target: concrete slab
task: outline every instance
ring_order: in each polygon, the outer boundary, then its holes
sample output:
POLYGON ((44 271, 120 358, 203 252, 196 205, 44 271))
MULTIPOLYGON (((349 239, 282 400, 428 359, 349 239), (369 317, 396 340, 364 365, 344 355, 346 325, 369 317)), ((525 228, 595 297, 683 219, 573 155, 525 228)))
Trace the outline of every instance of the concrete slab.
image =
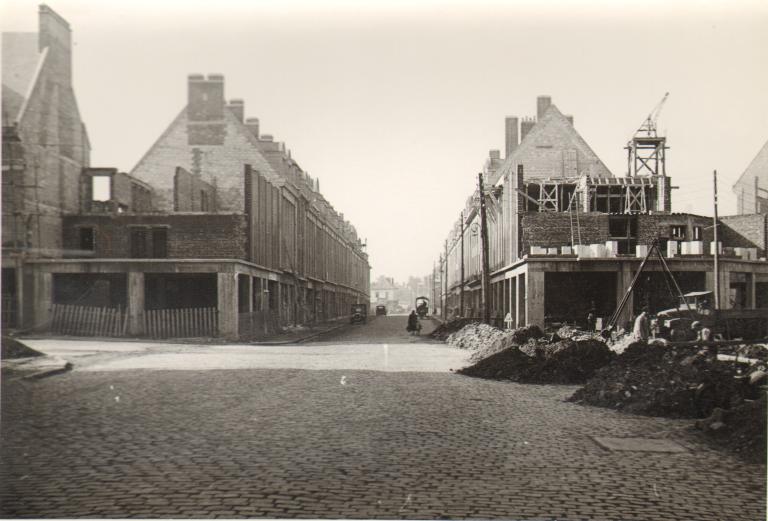
POLYGON ((604 448, 613 451, 653 452, 666 453, 679 453, 688 451, 680 445, 672 441, 665 439, 639 438, 596 437, 592 437, 598 444, 604 448))

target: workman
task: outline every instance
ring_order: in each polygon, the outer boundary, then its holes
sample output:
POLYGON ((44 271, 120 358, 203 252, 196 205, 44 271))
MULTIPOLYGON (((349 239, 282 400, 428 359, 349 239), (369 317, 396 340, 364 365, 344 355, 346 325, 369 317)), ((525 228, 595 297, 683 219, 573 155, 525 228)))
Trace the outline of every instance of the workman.
POLYGON ((635 320, 634 324, 633 333, 635 340, 645 342, 647 341, 650 335, 650 330, 649 319, 647 311, 647 308, 643 308, 642 311, 635 320))

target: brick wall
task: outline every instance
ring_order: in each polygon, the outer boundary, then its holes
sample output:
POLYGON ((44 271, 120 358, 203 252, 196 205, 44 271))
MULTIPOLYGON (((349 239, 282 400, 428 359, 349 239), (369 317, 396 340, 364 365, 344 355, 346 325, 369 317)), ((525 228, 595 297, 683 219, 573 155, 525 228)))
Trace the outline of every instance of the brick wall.
POLYGON ((63 243, 73 256, 86 256, 76 253, 80 248, 80 229, 91 227, 95 230, 95 252, 92 257, 115 258, 131 258, 130 239, 132 227, 167 227, 167 258, 227 258, 246 259, 246 222, 244 214, 227 214, 181 214, 133 215, 129 214, 115 215, 89 215, 69 216, 64 218, 63 243))
MULTIPOLYGON (((530 253, 530 246, 548 247, 552 248, 571 244, 571 216, 567 213, 541 212, 529 212, 522 214, 522 249, 521 256, 530 253)), ((609 226, 608 214, 592 213, 581 213, 578 217, 578 228, 580 232, 581 244, 602 243, 608 240, 609 226)), ((573 220, 573 230, 575 242, 578 242, 576 218, 574 213, 573 220)))
POLYGON ((180 167, 176 171, 174 182, 174 210, 183 212, 190 211, 205 211, 216 212, 216 187, 202 180, 201 176, 191 173, 180 167))
POLYGON ((652 214, 650 215, 641 215, 638 221, 638 243, 650 245, 655 239, 671 239, 671 227, 674 225, 678 226, 682 225, 686 227, 685 241, 689 241, 694 240, 694 232, 693 228, 696 226, 701 227, 702 239, 705 243, 705 252, 709 251, 708 243, 712 241, 714 237, 714 232, 712 226, 713 223, 711 218, 687 214, 652 214))
POLYGON ((762 257, 766 255, 768 234, 768 216, 761 214, 754 214, 750 215, 743 215, 727 216, 720 218, 721 226, 720 230, 723 237, 722 241, 725 246, 740 247, 754 247, 758 248, 758 255, 762 257))

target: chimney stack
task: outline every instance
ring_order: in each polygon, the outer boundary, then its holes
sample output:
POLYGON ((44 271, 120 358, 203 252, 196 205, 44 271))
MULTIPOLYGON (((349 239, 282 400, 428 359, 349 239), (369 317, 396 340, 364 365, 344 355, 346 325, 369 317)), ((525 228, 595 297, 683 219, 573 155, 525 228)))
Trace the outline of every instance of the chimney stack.
POLYGON ((492 160, 499 160, 500 158, 500 151, 495 149, 489 151, 489 158, 492 160))
POLYGON ((521 141, 522 142, 530 131, 534 126, 536 124, 536 120, 532 118, 524 118, 521 122, 520 127, 521 141))
POLYGON ((505 119, 505 157, 509 157, 516 149, 519 143, 518 118, 513 116, 507 116, 505 119))
POLYGON ((224 79, 223 75, 217 74, 209 74, 206 80, 201 74, 190 74, 188 77, 188 108, 187 106, 188 118, 191 121, 211 121, 223 119, 225 102, 224 95, 224 79))
POLYGON ((537 119, 540 120, 542 119, 546 111, 551 104, 551 96, 537 96, 537 119))
POLYGON ((48 47, 48 55, 47 60, 54 72, 53 77, 63 85, 71 85, 72 53, 71 30, 68 22, 45 4, 39 6, 38 19, 39 26, 38 39, 38 46, 39 52, 48 47))
POLYGON ((254 137, 259 138, 259 119, 254 117, 246 118, 245 124, 248 129, 254 137))
POLYGON ((240 123, 244 123, 244 101, 241 99, 232 99, 226 107, 233 113, 240 123))
POLYGON ((565 115, 566 119, 568 120, 571 125, 572 127, 574 123, 574 119, 573 115, 565 115))

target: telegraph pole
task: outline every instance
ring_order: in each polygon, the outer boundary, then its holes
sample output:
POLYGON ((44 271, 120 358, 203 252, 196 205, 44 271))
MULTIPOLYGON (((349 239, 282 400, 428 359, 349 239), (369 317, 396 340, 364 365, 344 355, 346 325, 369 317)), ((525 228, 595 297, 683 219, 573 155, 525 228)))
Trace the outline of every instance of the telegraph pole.
POLYGON ((432 296, 433 314, 435 314, 436 310, 436 269, 435 264, 433 261, 432 282, 432 296))
POLYGON ((483 314, 483 322, 490 325, 490 309, 489 302, 490 298, 489 277, 489 251, 487 221, 486 215, 485 192, 484 188, 483 173, 478 173, 478 182, 480 202, 481 232, 482 268, 481 286, 482 290, 483 314))
POLYGON ((448 241, 446 240, 444 244, 444 249, 445 253, 444 255, 445 267, 444 269, 445 279, 444 283, 445 293, 443 309, 443 320, 446 321, 447 319, 448 293, 448 241))
POLYGON ((460 232, 461 232, 460 241, 460 257, 461 255, 460 264, 460 310, 459 315, 463 317, 464 309, 464 280, 465 276, 464 267, 464 213, 462 209, 461 215, 460 232))
POLYGON ((714 216, 713 216, 714 232, 714 310, 720 310, 720 285, 719 262, 718 225, 718 205, 717 182, 717 173, 715 169, 713 173, 714 193, 714 216))

